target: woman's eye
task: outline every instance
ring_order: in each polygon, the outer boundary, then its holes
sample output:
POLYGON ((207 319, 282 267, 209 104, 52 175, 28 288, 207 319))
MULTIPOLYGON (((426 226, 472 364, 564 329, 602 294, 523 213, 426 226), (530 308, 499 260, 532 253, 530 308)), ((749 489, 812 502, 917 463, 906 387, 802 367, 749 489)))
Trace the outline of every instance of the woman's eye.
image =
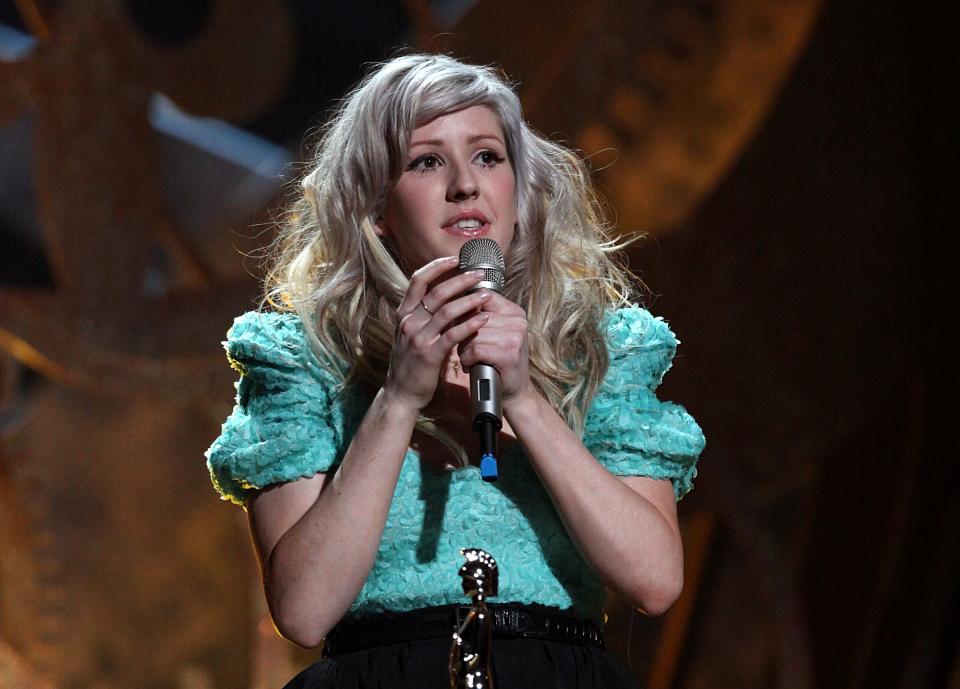
POLYGON ((432 154, 427 154, 414 159, 408 166, 408 170, 422 171, 428 171, 438 168, 441 164, 440 158, 432 154))
POLYGON ((477 160, 484 166, 492 166, 504 162, 504 158, 492 150, 482 150, 477 155, 477 160))

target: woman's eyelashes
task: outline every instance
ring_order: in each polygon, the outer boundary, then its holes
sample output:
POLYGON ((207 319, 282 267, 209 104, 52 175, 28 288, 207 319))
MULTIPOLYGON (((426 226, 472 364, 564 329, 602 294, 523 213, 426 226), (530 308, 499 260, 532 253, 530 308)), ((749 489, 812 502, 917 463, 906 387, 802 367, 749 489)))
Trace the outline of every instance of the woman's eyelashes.
MULTIPOLYGON (((406 170, 422 173, 431 172, 443 166, 444 162, 441 157, 433 153, 429 153, 417 157, 408 163, 406 170)), ((506 161, 506 158, 502 155, 491 149, 483 149, 475 154, 471 161, 485 168, 491 168, 506 161)))
POLYGON ((440 158, 434 154, 426 154, 418 157, 413 160, 408 164, 407 169, 408 170, 420 172, 428 172, 438 168, 443 164, 440 158))
POLYGON ((475 160, 477 160, 485 167, 492 167, 505 161, 504 157, 493 150, 489 149, 485 149, 477 153, 475 160))

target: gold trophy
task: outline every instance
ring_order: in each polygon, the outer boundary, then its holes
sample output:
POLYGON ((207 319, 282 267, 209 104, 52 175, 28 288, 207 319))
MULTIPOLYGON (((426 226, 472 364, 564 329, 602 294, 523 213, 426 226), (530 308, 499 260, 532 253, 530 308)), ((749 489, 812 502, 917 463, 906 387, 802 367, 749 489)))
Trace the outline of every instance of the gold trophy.
POLYGON ((498 584, 498 568, 495 559, 481 548, 467 548, 460 551, 467 559, 459 571, 461 577, 464 594, 472 599, 472 606, 453 637, 449 660, 451 689, 493 689, 491 662, 491 648, 492 614, 486 604, 487 597, 496 597, 498 584))

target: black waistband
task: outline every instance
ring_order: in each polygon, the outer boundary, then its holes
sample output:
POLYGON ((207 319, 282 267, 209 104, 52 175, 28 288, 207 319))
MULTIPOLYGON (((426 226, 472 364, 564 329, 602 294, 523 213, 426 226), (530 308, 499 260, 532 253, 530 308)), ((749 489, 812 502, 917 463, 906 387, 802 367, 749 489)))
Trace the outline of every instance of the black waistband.
MULTIPOLYGON (((349 653, 370 648, 408 642, 443 638, 450 639, 470 610, 470 606, 447 605, 399 613, 385 613, 369 616, 345 618, 334 627, 326 638, 323 653, 325 657, 349 653)), ((488 604, 488 609, 492 612, 493 638, 528 638, 604 647, 603 634, 592 621, 574 617, 559 609, 538 605, 500 604, 488 604)))

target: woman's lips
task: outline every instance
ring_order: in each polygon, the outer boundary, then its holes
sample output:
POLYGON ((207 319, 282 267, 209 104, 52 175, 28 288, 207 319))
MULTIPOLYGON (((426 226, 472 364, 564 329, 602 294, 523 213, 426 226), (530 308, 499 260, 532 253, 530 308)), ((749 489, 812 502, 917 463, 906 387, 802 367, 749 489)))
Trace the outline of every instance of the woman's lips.
POLYGON ((445 232, 454 236, 462 238, 473 238, 481 236, 487 233, 490 229, 490 222, 483 212, 478 209, 462 209, 444 222, 442 227, 445 232))
POLYGON ((479 227, 469 228, 462 228, 455 225, 445 225, 442 229, 449 234, 458 237, 473 238, 481 236, 487 233, 490 229, 489 223, 482 223, 479 227))
POLYGON ((483 212, 478 209, 461 209, 443 222, 443 227, 466 223, 470 221, 475 221, 481 225, 489 224, 489 221, 483 212))

